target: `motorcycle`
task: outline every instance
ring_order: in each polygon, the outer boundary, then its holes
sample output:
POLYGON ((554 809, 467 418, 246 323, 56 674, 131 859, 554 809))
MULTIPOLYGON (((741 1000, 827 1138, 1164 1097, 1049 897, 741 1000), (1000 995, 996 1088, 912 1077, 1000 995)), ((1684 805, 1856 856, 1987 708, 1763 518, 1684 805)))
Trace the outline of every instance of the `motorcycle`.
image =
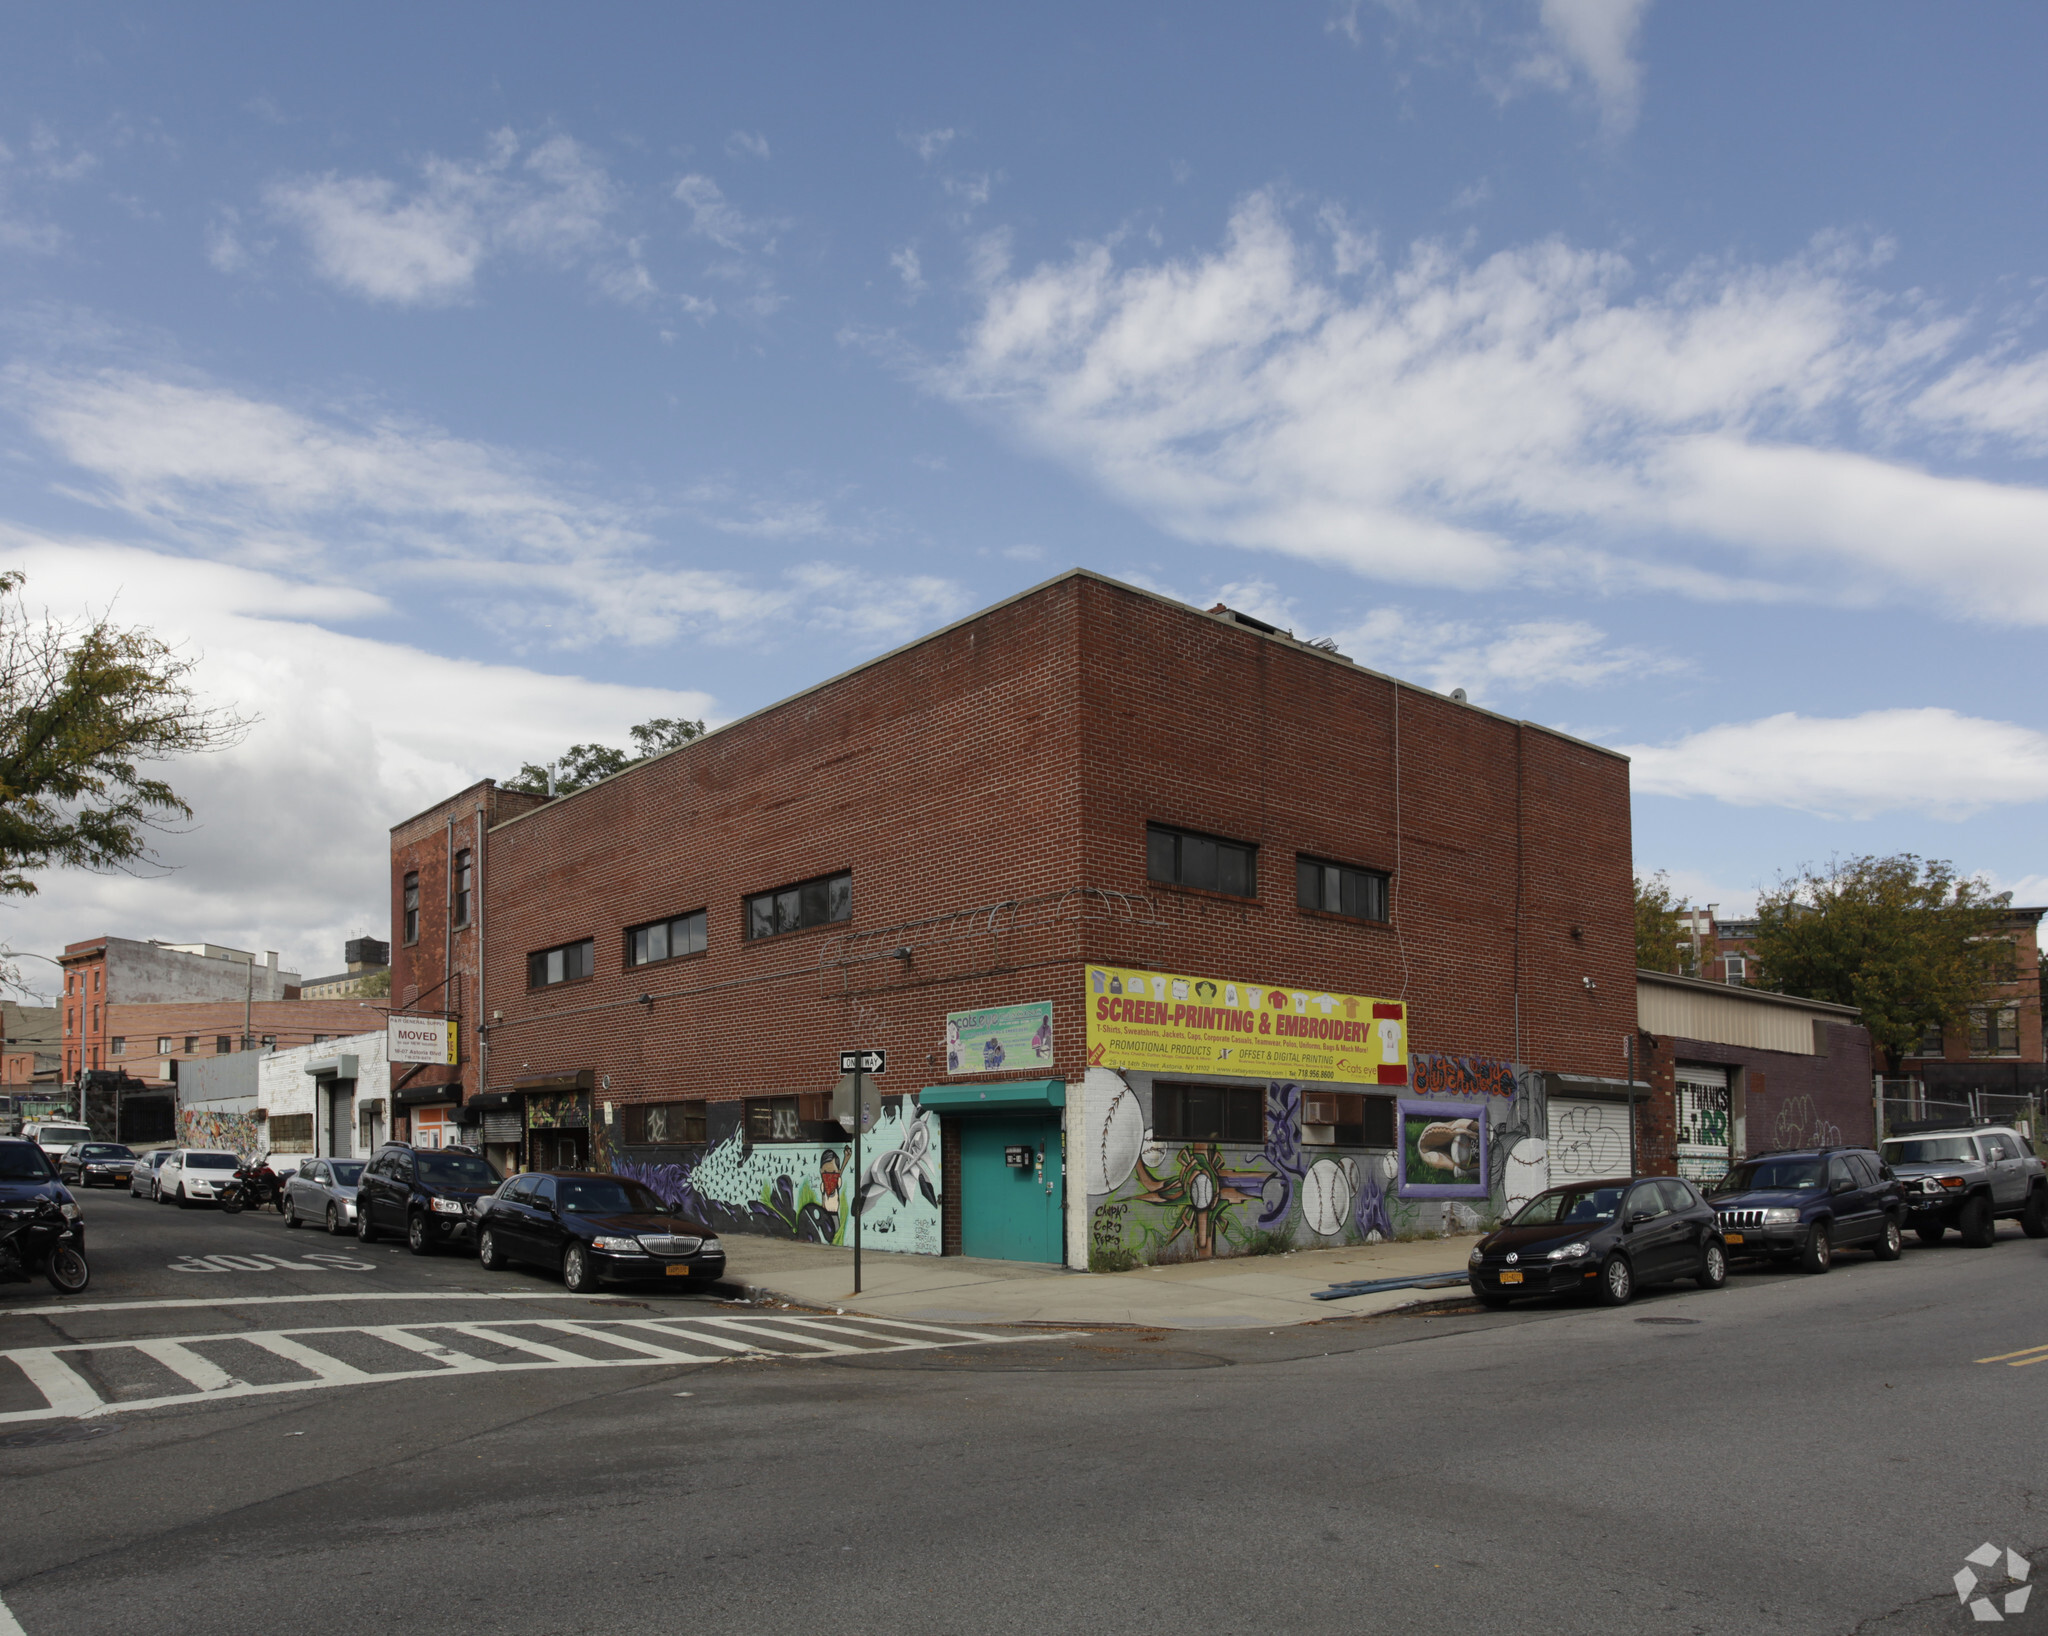
POLYGON ((266 1204, 275 1204, 282 1213, 283 1180, 266 1164, 240 1167, 218 1192, 217 1199, 220 1209, 226 1214, 238 1214, 245 1208, 261 1208, 266 1204))
POLYGON ((27 1206, 0 1210, 0 1280, 25 1281, 40 1271, 60 1294, 76 1294, 86 1289, 91 1274, 82 1250, 76 1246, 74 1228, 55 1199, 44 1197, 27 1206))

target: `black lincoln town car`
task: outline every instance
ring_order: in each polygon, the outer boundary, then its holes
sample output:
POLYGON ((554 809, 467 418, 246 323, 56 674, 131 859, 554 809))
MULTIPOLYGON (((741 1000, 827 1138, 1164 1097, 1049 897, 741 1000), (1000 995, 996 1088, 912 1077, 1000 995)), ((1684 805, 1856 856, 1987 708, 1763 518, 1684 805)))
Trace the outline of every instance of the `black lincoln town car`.
POLYGON ((1644 1285, 1692 1278, 1704 1289, 1718 1289, 1726 1280, 1728 1262, 1716 1212, 1689 1182, 1672 1176, 1582 1182, 1550 1189, 1529 1201, 1507 1224, 1478 1241, 1467 1265, 1469 1286, 1481 1304, 1498 1309, 1515 1298, 1587 1292, 1608 1305, 1623 1305, 1644 1285))
POLYGON ((725 1258, 721 1242, 708 1228, 664 1204, 653 1191, 638 1181, 612 1175, 577 1172, 528 1172, 514 1176, 472 1208, 480 1265, 495 1272, 515 1261, 560 1274, 571 1291, 588 1292, 607 1282, 662 1280, 677 1288, 707 1285, 724 1276, 725 1258))

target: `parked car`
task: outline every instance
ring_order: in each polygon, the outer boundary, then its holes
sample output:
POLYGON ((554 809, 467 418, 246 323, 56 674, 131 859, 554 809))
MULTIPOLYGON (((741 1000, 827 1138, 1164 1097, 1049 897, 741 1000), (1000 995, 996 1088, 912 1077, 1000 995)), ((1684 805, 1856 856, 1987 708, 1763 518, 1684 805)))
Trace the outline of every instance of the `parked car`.
POLYGON ((1897 1260, 1903 1252, 1903 1228, 1907 1213, 1906 1190, 1872 1150, 1823 1148, 1770 1153, 1745 1160, 1709 1189, 1729 1255, 1735 1259, 1767 1258, 1788 1263, 1796 1259, 1807 1273, 1826 1273, 1841 1248, 1868 1248, 1881 1260, 1897 1260))
POLYGON ((84 1227, 82 1212, 70 1190, 62 1182, 40 1144, 25 1138, 0 1140, 0 1210, 32 1209, 45 1199, 55 1204, 72 1229, 72 1244, 82 1252, 84 1227))
POLYGON ((157 1178, 160 1167, 176 1150, 167 1148, 154 1150, 137 1158, 130 1177, 130 1196, 153 1199, 157 1197, 157 1178))
POLYGON ((25 1139, 0 1139, 0 1279, 17 1280, 42 1272, 60 1293, 75 1293, 85 1288, 90 1276, 85 1259, 82 1212, 39 1144, 25 1139))
POLYGON ((65 1120, 44 1120, 25 1123, 21 1134, 24 1138, 36 1142, 54 1165, 60 1162, 65 1152, 73 1145, 92 1140, 92 1132, 86 1124, 65 1120))
POLYGON ((121 1185, 130 1181, 136 1157, 129 1147, 116 1143, 82 1142, 70 1146, 56 1163, 60 1179, 88 1188, 97 1185, 121 1185))
POLYGON ((158 1170, 156 1195, 159 1203, 174 1203, 182 1209, 198 1202, 214 1202, 220 1188, 233 1177, 241 1162, 237 1154, 223 1150, 174 1149, 158 1170))
POLYGON ((725 1259, 721 1241, 705 1226, 665 1203, 643 1183, 613 1175, 578 1172, 529 1172, 513 1177, 476 1207, 479 1264, 487 1270, 498 1271, 515 1261, 559 1273, 570 1290, 586 1294, 604 1283, 657 1279, 686 1279, 692 1284, 711 1283, 724 1275, 725 1259))
POLYGON ((1882 1142, 1883 1159, 1905 1186, 1909 1224, 1924 1243, 1937 1244, 1951 1226, 1958 1230, 1966 1246, 1987 1247, 1995 1241, 1997 1219, 2018 1219, 2028 1238, 2048 1237, 2048 1171, 2022 1134, 2008 1126, 1934 1126, 1920 1126, 1882 1142))
POLYGON ((302 1162, 286 1181, 282 1209, 286 1226, 292 1229, 309 1222, 322 1223, 328 1232, 335 1235, 354 1230, 359 1181, 367 1163, 363 1160, 316 1158, 302 1162))
POLYGON ((472 1242, 471 1205, 497 1187, 500 1178, 485 1159, 470 1153, 389 1143, 366 1166, 358 1182, 356 1228, 359 1239, 369 1243, 385 1232, 402 1233, 413 1253, 425 1256, 444 1244, 472 1242))
POLYGON ((1469 1287, 1483 1305, 1496 1309, 1519 1297, 1588 1291, 1607 1305, 1625 1305, 1641 1286, 1690 1278, 1709 1290, 1725 1284, 1728 1263, 1716 1212, 1688 1181, 1670 1176, 1575 1183, 1550 1189, 1530 1200, 1507 1224, 1482 1238, 1471 1253, 1468 1270, 1469 1287))

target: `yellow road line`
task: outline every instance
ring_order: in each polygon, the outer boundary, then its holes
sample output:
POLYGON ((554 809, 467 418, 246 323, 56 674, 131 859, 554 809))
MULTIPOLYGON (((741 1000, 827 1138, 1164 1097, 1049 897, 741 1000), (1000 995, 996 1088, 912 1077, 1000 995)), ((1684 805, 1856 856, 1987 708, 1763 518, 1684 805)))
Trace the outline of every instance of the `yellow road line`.
POLYGON ((1979 1363, 2004 1362, 2012 1359, 2025 1358, 2029 1361, 2048 1361, 2048 1346, 2038 1346, 2013 1352, 1975 1360, 1979 1363))

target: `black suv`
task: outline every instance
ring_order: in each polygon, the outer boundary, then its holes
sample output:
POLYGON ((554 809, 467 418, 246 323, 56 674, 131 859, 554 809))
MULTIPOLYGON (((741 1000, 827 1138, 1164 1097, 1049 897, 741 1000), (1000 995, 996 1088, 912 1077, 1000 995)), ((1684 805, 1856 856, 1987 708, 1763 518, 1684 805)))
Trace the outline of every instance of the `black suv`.
POLYGON ((356 1222, 358 1239, 370 1243, 387 1231, 403 1235, 412 1253, 425 1256, 444 1244, 472 1239, 472 1205, 495 1190, 501 1178, 482 1157, 469 1153, 390 1142, 365 1168, 358 1183, 356 1222))
POLYGON ((1708 1190, 1730 1258, 1796 1260, 1809 1273, 1826 1273, 1840 1248, 1868 1248, 1881 1260, 1897 1260, 1902 1253, 1904 1225, 1908 1209, 1905 1190, 1873 1151, 1859 1148, 1825 1148, 1767 1153, 1744 1160, 1708 1190))

